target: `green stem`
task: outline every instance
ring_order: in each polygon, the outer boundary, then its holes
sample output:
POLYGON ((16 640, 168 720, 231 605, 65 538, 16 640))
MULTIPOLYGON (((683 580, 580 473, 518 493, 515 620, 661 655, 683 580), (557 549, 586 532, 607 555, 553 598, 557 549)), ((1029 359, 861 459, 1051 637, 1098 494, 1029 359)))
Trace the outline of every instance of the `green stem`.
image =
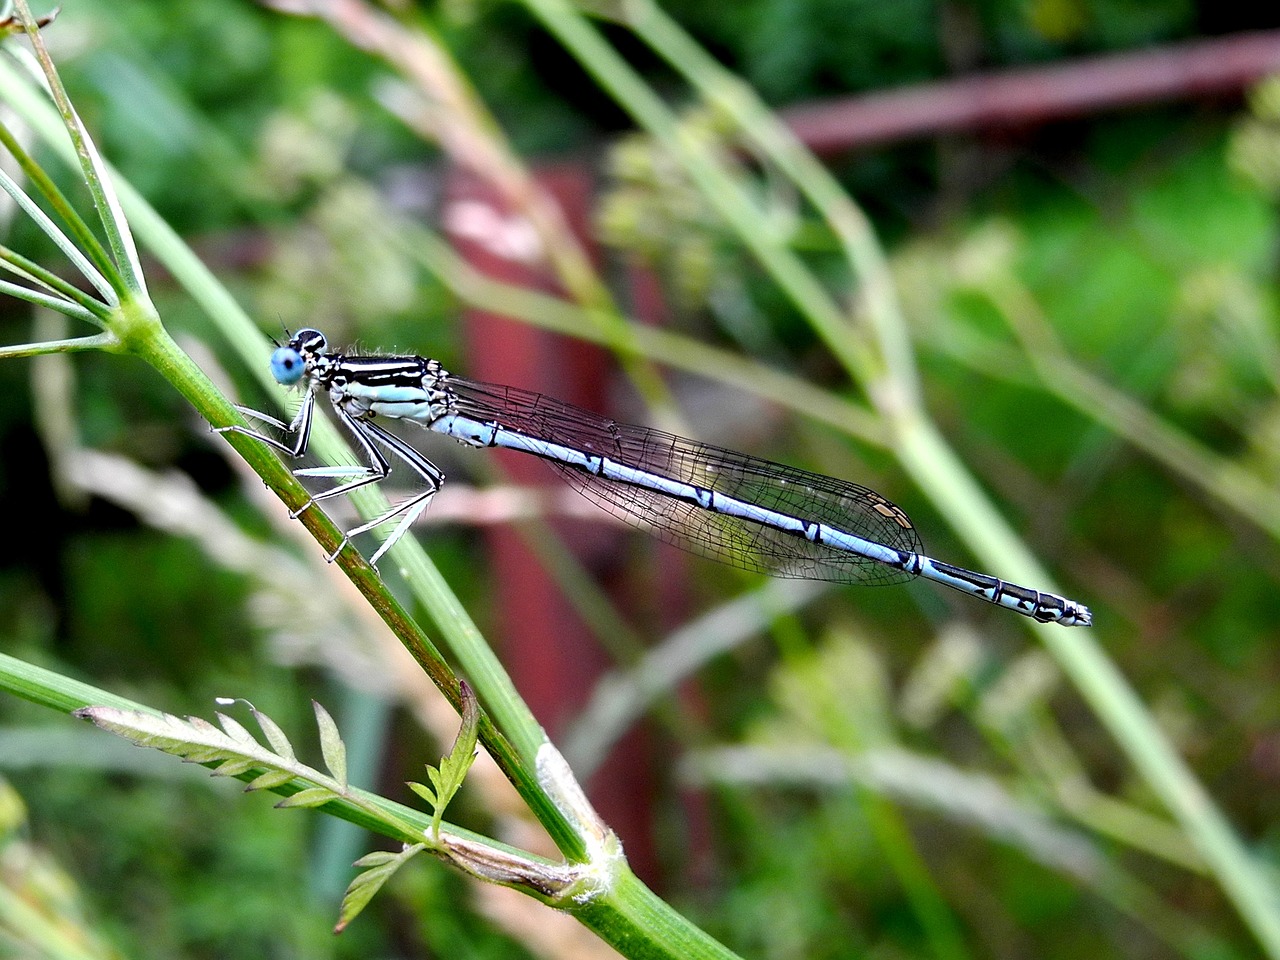
MULTIPOLYGON (((663 365, 687 371, 747 392, 869 443, 886 447, 889 437, 881 421, 864 406, 817 387, 800 378, 665 328, 634 324, 625 348, 663 365)), ((492 279, 471 268, 431 231, 406 226, 406 251, 468 304, 519 318, 529 324, 589 342, 616 348, 583 307, 544 293, 492 279)))
MULTIPOLYGON (((12 272, 39 284, 60 295, 62 299, 45 296, 51 308, 66 313, 64 306, 78 306, 77 316, 87 314, 91 323, 100 327, 113 309, 80 290, 43 266, 0 244, 0 260, 9 265, 12 272)), ((35 296, 41 296, 40 291, 29 291, 35 296)), ((33 299, 24 295, 23 299, 33 299)))
MULTIPOLYGON (((498 728, 504 731, 525 769, 532 770, 538 750, 547 741, 542 729, 519 696, 508 674, 451 588, 414 538, 404 537, 383 562, 398 564, 405 583, 441 630, 445 644, 498 728)), ((151 207, 124 182, 120 186, 123 203, 136 232, 165 267, 203 307, 264 388, 278 395, 281 389, 270 376, 265 360, 270 346, 245 313, 213 275, 151 207)), ((316 454, 328 462, 342 462, 351 452, 329 420, 317 418, 312 440, 316 454)), ((259 443, 231 434, 228 438, 240 453, 255 452, 249 462, 260 474, 259 465, 273 469, 306 496, 276 455, 259 443)), ((535 812, 556 838, 570 842, 563 852, 570 857, 582 850, 578 841, 568 839, 565 822, 545 796, 539 795, 535 812)), ((365 516, 374 516, 388 509, 385 498, 370 490, 354 500, 365 516)), ((367 588, 390 599, 389 593, 372 569, 364 565, 362 593, 367 588)), ((420 628, 404 615, 407 632, 397 636, 426 639, 420 628)), ((344 568, 357 551, 345 549, 337 561, 344 568)), ((323 511, 308 510, 299 518, 308 524, 323 511)), ((338 546, 337 538, 320 541, 330 552, 338 546)), ((229 418, 209 422, 235 423, 238 413, 229 418)), ((380 613, 386 604, 374 603, 380 613)), ((291 510, 301 505, 301 500, 293 502, 291 510)))
MULTIPOLYGON (((95 313, 85 309, 76 303, 18 284, 7 281, 0 281, 0 293, 38 306, 96 326, 102 326, 102 318, 95 313)), ((4 347, 0 347, 0 356, 9 355, 4 347)))
MULTIPOLYGON (((54 211, 70 231, 79 248, 91 261, 100 279, 118 276, 118 270, 92 230, 44 170, 21 146, 4 124, 0 122, 0 142, 18 163, 24 174, 37 188, 54 211)), ((81 272, 92 277, 90 272, 81 267, 81 272)))
POLYGON ((0 348, 0 358, 16 358, 99 349, 111 350, 118 346, 118 341, 114 334, 107 331, 90 336, 16 345, 6 345, 0 348))
POLYGON ((688 921, 654 893, 629 871, 616 873, 608 895, 583 904, 572 911, 577 918, 630 960, 733 960, 737 955, 688 921))
POLYGON ((13 0, 38 60, 43 68, 47 84, 62 120, 63 127, 74 146, 79 168, 94 204, 114 258, 112 267, 104 272, 107 277, 122 280, 126 289, 118 292, 123 296, 128 290, 139 296, 145 294, 145 286, 139 258, 125 218, 120 208, 105 166, 68 96, 46 47, 36 19, 32 16, 26 0, 13 0))
MULTIPOLYGON (((164 715, 160 710, 8 655, 0 653, 0 689, 35 704, 68 714, 86 707, 98 706, 158 716, 164 715)), ((430 814, 348 786, 355 799, 351 801, 339 799, 327 804, 323 810, 378 833, 403 842, 418 842, 431 822, 430 814)), ((445 824, 448 830, 478 843, 487 843, 514 854, 523 854, 518 850, 456 826, 445 824)), ((299 787, 287 784, 270 791, 286 797, 296 792, 299 787)), ((256 776, 256 772, 246 772, 238 778, 247 781, 256 776)))
POLYGON ((827 167, 820 163, 747 83, 722 66, 657 4, 647 0, 624 0, 621 10, 624 23, 675 70, 708 102, 733 119, 749 142, 803 194, 832 229, 859 284, 860 314, 867 317, 876 335, 887 376, 917 404, 921 395, 911 342, 886 259, 872 227, 863 211, 853 202, 827 167))
MULTIPOLYGON (((396 546, 383 563, 398 563, 408 587, 437 623, 460 671, 476 690, 487 713, 480 737, 567 857, 578 860, 584 853, 583 840, 537 783, 533 772, 538 752, 546 742, 545 734, 518 694, 504 668, 442 576, 413 538, 405 537, 396 546)), ((205 310, 265 389, 278 395, 280 389, 267 372, 268 343, 229 293, 154 210, 125 181, 117 181, 122 204, 133 229, 163 265, 205 310)), ((239 415, 159 326, 128 322, 127 315, 138 308, 135 301, 121 306, 120 328, 133 327, 128 347, 158 368, 212 425, 241 423, 239 415)), ((356 550, 346 549, 336 561, 456 705, 456 682, 434 647, 356 550)), ((0 59, 0 86, 7 100, 65 161, 76 163, 57 117, 42 96, 0 59)), ((293 511, 302 507, 309 497, 276 454, 250 438, 230 433, 226 439, 293 511)), ((332 463, 351 453, 329 421, 319 417, 312 437, 316 454, 332 463)), ((307 509, 298 518, 330 554, 341 542, 340 534, 321 510, 307 509)), ((371 491, 354 501, 367 517, 386 510, 386 499, 371 491)))
MULTIPOLYGON (((1280 957, 1280 915, 1273 892, 1218 810, 1159 731, 1135 694, 1091 637, 1042 626, 1039 634, 1136 766, 1158 792, 1212 865, 1219 879, 1272 957, 1280 957)), ((887 373, 882 385, 893 387, 891 417, 895 430, 894 450, 920 487, 934 500, 980 556, 1017 577, 1025 570, 1031 582, 1050 584, 1029 550, 1018 540, 921 411, 913 409, 915 377, 901 316, 885 298, 891 291, 878 258, 867 259, 866 234, 850 235, 863 265, 871 264, 879 308, 873 311, 887 373)), ((844 336, 832 340, 831 313, 793 274, 791 263, 752 240, 766 231, 742 229, 731 193, 690 151, 682 150, 664 107, 597 34, 588 30, 562 0, 526 0, 563 42, 638 121, 675 150, 691 175, 792 295, 818 325, 818 329, 865 386, 882 382, 870 377, 879 365, 861 362, 865 355, 837 349, 844 336)), ((692 77, 702 70, 704 95, 730 108, 779 164, 805 183, 804 166, 794 166, 797 154, 752 112, 738 85, 724 82, 724 75, 649 4, 642 0, 628 9, 637 31, 651 40, 653 46, 692 77)), ((1217 469, 1218 488, 1246 510, 1251 484, 1217 469)))

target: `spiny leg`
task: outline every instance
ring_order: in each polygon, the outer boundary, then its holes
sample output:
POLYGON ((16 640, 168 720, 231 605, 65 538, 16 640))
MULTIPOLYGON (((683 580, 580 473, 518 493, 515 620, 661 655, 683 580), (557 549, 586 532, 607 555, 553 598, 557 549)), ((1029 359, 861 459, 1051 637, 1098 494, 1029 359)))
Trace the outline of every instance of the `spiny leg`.
MULTIPOLYGON (((308 449, 314 414, 314 393, 308 392, 292 421, 287 424, 272 416, 242 405, 234 405, 243 415, 269 424, 296 438, 291 445, 242 425, 232 425, 214 428, 214 432, 221 433, 234 432, 256 439, 295 458, 303 456, 308 449)), ((295 476, 350 476, 354 471, 364 475, 371 472, 369 468, 311 468, 293 471, 295 476)), ((341 488, 310 497, 299 509, 290 512, 290 518, 295 519, 318 499, 322 499, 346 488, 341 488)), ((383 472, 376 480, 386 476, 386 463, 382 461, 383 472)), ((374 456, 381 459, 374 450, 374 456)))
MULTIPOLYGON (((368 462, 367 466, 348 466, 304 468, 293 471, 295 476, 314 477, 355 477, 356 479, 313 495, 299 508, 291 512, 290 518, 295 519, 315 502, 348 492, 366 484, 379 482, 387 476, 389 467, 384 457, 362 434, 354 419, 342 410, 335 407, 336 412, 359 442, 368 462)), ((288 434, 297 434, 297 440, 291 445, 239 425, 215 428, 215 432, 236 432, 255 438, 296 458, 304 455, 308 447, 313 420, 314 394, 308 393, 298 413, 290 424, 286 424, 268 415, 243 407, 236 407, 243 413, 278 427, 288 434)))
MULTIPOLYGON (((389 468, 385 459, 362 435, 354 420, 342 410, 336 411, 358 439, 369 462, 369 466, 303 468, 293 471, 295 476, 316 477, 345 477, 356 476, 356 480, 313 495, 299 508, 290 514, 290 519, 295 519, 315 502, 343 493, 369 483, 376 483, 387 476, 389 468)), ((272 416, 242 405, 234 405, 244 416, 262 421, 283 431, 286 436, 295 436, 294 443, 287 443, 239 424, 213 428, 216 433, 234 432, 256 439, 295 458, 305 455, 308 448, 314 413, 314 394, 308 392, 292 421, 287 424, 272 416)))
POLYGON ((347 490, 384 478, 390 471, 387 461, 376 449, 372 441, 376 440, 397 456, 424 481, 427 489, 394 506, 379 516, 346 532, 342 543, 327 559, 332 562, 353 537, 374 528, 398 515, 403 514, 402 519, 370 559, 370 564, 375 566, 381 558, 407 531, 443 485, 444 475, 432 462, 407 443, 369 420, 356 420, 343 415, 362 445, 380 460, 385 469, 381 477, 361 479, 344 486, 347 490))
MULTIPOLYGON (((315 502, 351 492, 361 487, 380 482, 390 474, 390 465, 374 443, 375 439, 397 455, 428 485, 426 490, 387 511, 373 520, 347 531, 337 549, 325 559, 332 562, 353 537, 403 513, 404 517, 370 561, 374 565, 389 548, 404 535, 443 484, 444 476, 429 460, 403 441, 371 422, 357 420, 335 404, 335 411, 357 442, 367 461, 366 466, 338 466, 305 468, 294 471, 295 476, 336 478, 349 476, 353 479, 313 495, 289 516, 294 520, 315 502)), ((237 404, 237 408, 244 416, 259 420, 295 437, 293 444, 287 443, 239 424, 214 428, 218 433, 233 432, 249 436, 293 457, 303 456, 308 447, 314 412, 314 394, 308 393, 293 420, 287 424, 277 418, 237 404)))
POLYGON ((241 405, 236 405, 236 409, 244 415, 261 421, 284 431, 286 436, 295 436, 293 444, 286 443, 242 425, 238 424, 213 428, 215 433, 233 432, 245 435, 263 442, 276 449, 296 458, 304 455, 307 449, 313 422, 314 402, 314 393, 308 392, 305 396, 301 406, 291 422, 287 424, 271 416, 241 405))
POLYGON ((295 471, 295 475, 310 477, 335 477, 350 476, 355 478, 313 495, 309 501, 291 515, 294 519, 313 503, 347 493, 367 485, 378 483, 387 477, 390 471, 389 463, 370 439, 366 431, 386 432, 366 421, 357 420, 336 404, 334 411, 357 442, 367 462, 366 466, 304 468, 295 471))

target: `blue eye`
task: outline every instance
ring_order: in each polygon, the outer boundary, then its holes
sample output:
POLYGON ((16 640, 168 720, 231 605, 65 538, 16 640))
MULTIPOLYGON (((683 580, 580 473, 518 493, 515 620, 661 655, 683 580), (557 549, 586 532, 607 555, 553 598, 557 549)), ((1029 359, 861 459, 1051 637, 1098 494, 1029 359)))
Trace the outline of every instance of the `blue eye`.
POLYGON ((290 386, 299 382, 303 377, 305 370, 305 363, 298 351, 289 346, 282 346, 272 354, 270 362, 270 371, 279 384, 290 386))

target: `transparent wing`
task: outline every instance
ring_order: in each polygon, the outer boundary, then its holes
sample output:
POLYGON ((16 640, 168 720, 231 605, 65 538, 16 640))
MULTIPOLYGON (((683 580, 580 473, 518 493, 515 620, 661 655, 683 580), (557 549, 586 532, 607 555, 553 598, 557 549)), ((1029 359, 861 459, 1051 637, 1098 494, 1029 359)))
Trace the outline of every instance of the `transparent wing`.
MULTIPOLYGON (((919 553, 922 547, 915 529, 902 510, 869 488, 648 428, 617 422, 535 392, 451 376, 449 384, 458 398, 457 412, 483 422, 493 422, 536 438, 568 446, 801 519, 818 522, 901 551, 919 553)), ((880 585, 908 581, 913 575, 861 556, 804 539, 749 520, 710 511, 660 493, 604 479, 565 464, 549 461, 575 489, 609 512, 673 545, 738 567, 782 576, 880 585)))

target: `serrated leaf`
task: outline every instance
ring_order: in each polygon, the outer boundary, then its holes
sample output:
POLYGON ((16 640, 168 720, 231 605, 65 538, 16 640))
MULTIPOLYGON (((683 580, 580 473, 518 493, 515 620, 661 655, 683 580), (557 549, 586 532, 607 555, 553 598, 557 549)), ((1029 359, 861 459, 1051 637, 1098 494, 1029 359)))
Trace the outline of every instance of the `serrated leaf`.
POLYGON ((478 700, 469 684, 463 679, 459 683, 462 714, 462 722, 448 759, 455 763, 463 765, 463 771, 470 766, 475 757, 480 713, 478 700))
POLYGON ((475 758, 479 719, 479 705, 474 693, 465 681, 459 681, 462 715, 460 729, 449 754, 441 760, 438 768, 427 767, 428 778, 434 787, 434 792, 420 785, 410 784, 411 788, 432 806, 432 822, 427 835, 432 838, 438 838, 444 811, 460 787, 475 758))
POLYGON ((101 728, 117 734, 136 744, 151 747, 196 762, 213 762, 240 756, 245 752, 240 745, 219 728, 207 722, 181 718, 167 714, 158 716, 153 714, 102 707, 84 708, 79 715, 90 720, 101 728))
MULTIPOLYGON (((89 707, 77 712, 79 716, 134 743, 154 748, 180 757, 185 761, 212 765, 213 776, 238 777, 254 771, 262 771, 247 785, 246 790, 275 789, 295 779, 315 783, 328 780, 321 773, 297 762, 296 758, 280 756, 254 738, 244 727, 225 715, 219 715, 223 722, 221 727, 199 718, 181 718, 171 715, 157 715, 106 707, 89 707)), ((332 789, 317 786, 285 799, 280 805, 302 807, 318 806, 334 798, 332 789)), ((266 737, 277 747, 284 736, 270 720, 266 720, 266 737)))
POLYGON ((359 915, 394 871, 384 867, 379 867, 358 876, 350 885, 345 893, 340 908, 339 918, 334 927, 334 934, 340 934, 359 915), (369 876, 376 872, 378 876, 369 876))
POLYGON ((346 750, 336 724, 326 709, 317 701, 312 701, 318 727, 322 752, 327 768, 345 790, 347 784, 347 773, 346 750))
POLYGON ((476 757, 476 746, 478 733, 479 711, 478 701, 470 687, 465 681, 460 681, 460 689, 462 712, 462 723, 449 755, 441 760, 438 771, 428 771, 446 805, 457 790, 476 757))
POLYGON ((276 803, 276 808, 303 808, 319 806, 332 800, 337 799, 337 795, 331 790, 323 787, 310 787, 302 790, 295 794, 276 803))
POLYGON ((278 754, 290 760, 295 759, 296 755, 288 738, 281 727, 273 720, 255 707, 251 709, 255 719, 274 751, 278 754))
POLYGON ((245 788, 246 792, 250 792, 265 789, 272 789, 292 780, 294 776, 291 772, 284 770, 275 770, 266 772, 247 783, 245 788))
POLYGON ((377 862, 371 868, 356 876, 348 887, 341 904, 339 918, 334 928, 334 933, 341 933, 363 909, 400 866, 424 848, 424 844, 413 844, 397 854, 382 852, 372 853, 355 862, 359 866, 376 858, 377 862))

